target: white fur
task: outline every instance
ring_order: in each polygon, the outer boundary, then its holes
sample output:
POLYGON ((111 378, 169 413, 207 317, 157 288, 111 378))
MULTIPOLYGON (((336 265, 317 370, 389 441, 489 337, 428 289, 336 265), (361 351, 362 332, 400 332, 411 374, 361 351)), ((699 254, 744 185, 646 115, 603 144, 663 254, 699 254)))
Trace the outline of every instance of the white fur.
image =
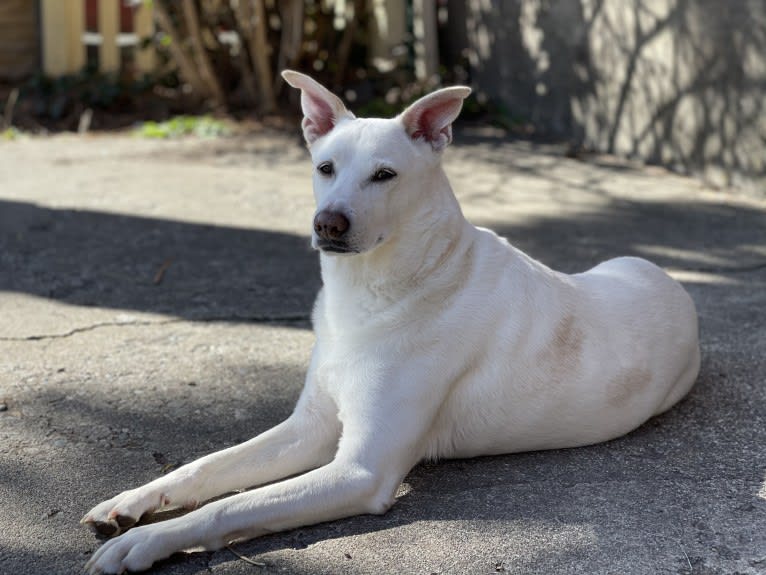
POLYGON ((157 560, 185 548, 217 549, 231 541, 356 514, 386 512, 403 477, 422 459, 459 457, 578 446, 618 437, 671 406, 689 391, 700 368, 695 305, 682 287, 652 263, 634 257, 609 260, 582 274, 563 275, 526 256, 489 230, 474 227, 465 220, 440 164, 439 151, 450 141, 451 125, 469 89, 455 87, 426 96, 396 119, 355 119, 334 96, 306 76, 286 71, 286 81, 303 90, 304 128, 315 166, 331 160, 334 175, 313 175, 317 208, 344 212, 352 224, 345 240, 353 255, 320 254, 324 287, 317 299, 313 319, 317 338, 303 392, 292 415, 282 424, 243 444, 207 456, 157 480, 98 505, 82 520, 87 523, 116 525, 118 515, 137 518, 162 506, 191 506, 236 489, 277 482, 216 501, 181 517, 132 529, 102 546, 87 564, 91 574, 145 569, 157 560), (369 179, 381 166, 396 171, 396 178, 377 183, 369 179))

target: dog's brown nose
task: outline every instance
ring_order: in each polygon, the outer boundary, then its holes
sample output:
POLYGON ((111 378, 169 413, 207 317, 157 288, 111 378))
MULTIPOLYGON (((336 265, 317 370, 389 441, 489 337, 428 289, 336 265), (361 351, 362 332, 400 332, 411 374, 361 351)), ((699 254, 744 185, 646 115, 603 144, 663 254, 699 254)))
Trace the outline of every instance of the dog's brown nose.
POLYGON ((340 239, 348 230, 350 226, 350 222, 346 216, 340 212, 328 210, 322 210, 315 216, 314 223, 314 229, 317 235, 322 239, 331 241, 340 239))

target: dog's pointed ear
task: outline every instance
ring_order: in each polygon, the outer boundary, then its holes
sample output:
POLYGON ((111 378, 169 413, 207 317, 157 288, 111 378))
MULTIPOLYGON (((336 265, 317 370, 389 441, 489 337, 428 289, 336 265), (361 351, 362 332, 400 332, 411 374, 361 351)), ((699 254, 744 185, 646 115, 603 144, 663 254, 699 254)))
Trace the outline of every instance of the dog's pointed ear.
POLYGON ((302 127, 305 140, 310 145, 316 140, 331 131, 336 124, 344 118, 353 119, 354 115, 348 110, 340 99, 312 78, 308 76, 292 70, 284 70, 281 75, 289 85, 301 90, 301 105, 304 116, 302 127))
POLYGON ((431 144, 435 151, 439 151, 446 147, 452 140, 452 123, 458 116, 462 107, 463 100, 470 94, 471 89, 464 86, 455 86, 436 91, 421 98, 407 108, 399 117, 410 137, 414 139, 421 139, 431 144))

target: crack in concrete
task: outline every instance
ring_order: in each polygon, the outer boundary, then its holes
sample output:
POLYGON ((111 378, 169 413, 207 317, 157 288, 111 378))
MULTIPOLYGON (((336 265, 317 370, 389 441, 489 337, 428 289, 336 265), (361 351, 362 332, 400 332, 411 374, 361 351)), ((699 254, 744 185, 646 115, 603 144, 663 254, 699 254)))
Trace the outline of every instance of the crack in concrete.
POLYGON ((39 334, 17 337, 10 337, 6 336, 0 337, 0 342, 16 342, 41 341, 68 338, 75 335, 109 327, 169 325, 175 323, 206 323, 238 321, 247 323, 282 324, 295 324, 311 321, 311 316, 307 314, 285 314, 287 315, 241 316, 233 315, 204 317, 192 319, 182 318, 174 318, 163 320, 129 321, 123 321, 101 322, 85 326, 78 327, 62 333, 46 334, 39 334))
POLYGON ((138 321, 122 322, 118 321, 112 322, 101 322, 86 326, 74 328, 66 332, 50 334, 37 334, 28 336, 16 337, 0 337, 0 341, 20 342, 23 341, 40 341, 52 339, 64 339, 80 333, 90 332, 105 327, 162 325, 182 320, 160 320, 158 321, 138 321))

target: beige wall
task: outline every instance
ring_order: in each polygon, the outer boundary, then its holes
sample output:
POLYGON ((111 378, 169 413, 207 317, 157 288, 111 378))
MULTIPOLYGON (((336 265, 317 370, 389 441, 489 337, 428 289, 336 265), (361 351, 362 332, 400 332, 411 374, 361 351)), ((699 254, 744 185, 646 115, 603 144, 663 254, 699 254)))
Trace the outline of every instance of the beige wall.
POLYGON ((541 126, 554 135, 570 137, 593 148, 661 163, 683 172, 700 175, 717 185, 739 184, 766 187, 766 3, 761 0, 469 0, 466 22, 470 56, 478 84, 490 95, 506 103, 510 111, 541 126))

